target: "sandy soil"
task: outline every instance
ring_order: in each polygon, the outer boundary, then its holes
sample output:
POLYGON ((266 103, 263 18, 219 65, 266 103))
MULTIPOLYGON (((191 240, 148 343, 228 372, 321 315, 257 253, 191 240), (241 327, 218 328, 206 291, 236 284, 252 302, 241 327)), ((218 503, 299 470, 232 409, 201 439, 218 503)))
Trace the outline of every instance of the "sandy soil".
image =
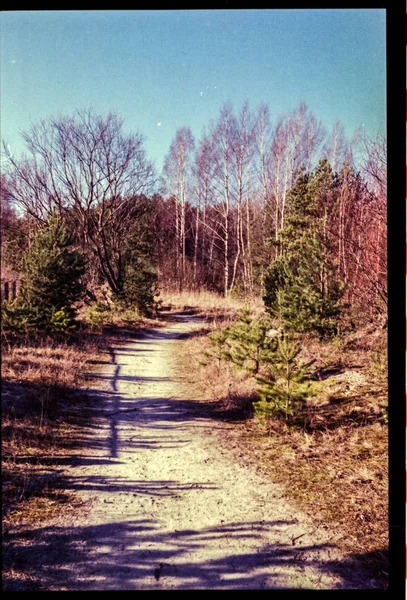
POLYGON ((87 450, 78 465, 67 467, 68 489, 73 490, 83 507, 74 515, 43 529, 42 538, 54 558, 43 565, 42 579, 49 590, 223 589, 261 589, 294 588, 323 589, 376 587, 375 581, 366 579, 359 565, 346 561, 329 530, 317 527, 310 519, 288 503, 281 490, 253 468, 239 464, 224 442, 226 424, 213 421, 199 409, 199 404, 185 400, 184 379, 174 377, 171 358, 177 336, 200 325, 194 317, 179 315, 177 323, 148 332, 137 340, 128 340, 111 349, 111 362, 94 374, 101 384, 92 393, 99 396, 100 416, 91 437, 85 441, 87 450))

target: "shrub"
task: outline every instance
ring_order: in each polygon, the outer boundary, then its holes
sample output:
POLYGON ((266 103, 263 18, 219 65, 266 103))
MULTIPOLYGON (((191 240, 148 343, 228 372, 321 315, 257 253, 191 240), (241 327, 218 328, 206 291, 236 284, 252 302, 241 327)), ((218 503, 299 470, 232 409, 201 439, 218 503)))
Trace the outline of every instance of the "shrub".
POLYGON ((328 213, 333 201, 335 190, 335 180, 329 163, 324 158, 311 174, 302 173, 298 178, 290 193, 289 200, 290 209, 283 228, 275 245, 278 247, 279 257, 269 266, 264 279, 264 302, 270 315, 279 318, 285 330, 297 332, 316 331, 321 337, 334 334, 338 332, 341 309, 340 301, 345 289, 344 283, 339 279, 336 268, 332 260, 332 252, 326 231, 328 213))
POLYGON ((134 263, 126 265, 124 276, 123 291, 119 299, 129 307, 134 307, 142 314, 148 315, 152 313, 156 305, 155 298, 158 294, 158 280, 157 275, 144 260, 137 258, 134 263))
POLYGON ((302 407, 307 398, 316 393, 310 381, 309 367, 316 361, 303 362, 298 358, 301 351, 299 343, 289 337, 280 330, 271 329, 272 322, 268 317, 256 319, 248 308, 244 308, 239 314, 236 321, 230 326, 208 334, 212 347, 209 351, 204 352, 206 356, 218 360, 219 368, 222 360, 228 360, 255 376, 259 386, 257 392, 259 396, 259 401, 253 403, 255 414, 261 418, 273 416, 283 416, 287 419, 297 413, 302 407))
POLYGON ((49 328, 51 333, 66 332, 72 332, 76 330, 79 326, 79 322, 75 319, 76 311, 71 307, 62 307, 61 310, 55 311, 52 315, 50 322, 49 328))
POLYGON ((254 374, 258 372, 261 364, 267 361, 277 348, 277 343, 276 338, 269 333, 273 331, 278 334, 278 332, 271 329, 272 322, 268 317, 262 318, 255 318, 249 307, 245 307, 239 312, 235 321, 232 325, 217 332, 213 332, 209 334, 209 338, 213 347, 212 350, 207 352, 207 356, 211 356, 219 360, 224 359, 229 360, 238 366, 254 374))
POLYGON ((315 390, 310 381, 309 367, 315 362, 314 360, 304 363, 298 359, 301 349, 298 343, 285 337, 279 337, 277 341, 277 348, 273 355, 266 365, 267 375, 256 378, 260 386, 257 391, 260 397, 259 401, 253 404, 255 414, 261 418, 265 418, 273 416, 284 416, 286 420, 300 411, 309 397, 315 395, 315 390))
POLYGON ((85 265, 83 257, 76 249, 72 248, 73 240, 67 231, 62 221, 56 216, 52 216, 44 228, 39 230, 36 234, 32 245, 24 257, 24 275, 22 287, 22 295, 28 306, 37 308, 49 314, 71 306, 80 298, 84 288, 81 278, 85 271, 85 265))
POLYGON ((84 320, 92 326, 97 328, 101 328, 109 323, 111 319, 111 310, 106 304, 99 300, 91 303, 87 309, 84 316, 84 320))
POLYGON ((20 297, 11 303, 3 303, 2 308, 2 334, 28 334, 40 331, 51 334, 56 333, 71 332, 77 329, 79 324, 75 317, 76 311, 71 307, 63 307, 59 310, 49 309, 44 309, 28 304, 20 297))
POLYGON ((82 255, 76 250, 71 247, 73 242, 61 220, 56 216, 52 216, 44 227, 37 231, 31 246, 22 259, 24 267, 21 294, 13 303, 4 302, 2 306, 2 333, 27 333, 42 331, 49 333, 66 332, 73 331, 78 325, 75 319, 75 310, 72 305, 79 299, 83 291, 83 286, 81 278, 85 270, 85 264, 82 255))

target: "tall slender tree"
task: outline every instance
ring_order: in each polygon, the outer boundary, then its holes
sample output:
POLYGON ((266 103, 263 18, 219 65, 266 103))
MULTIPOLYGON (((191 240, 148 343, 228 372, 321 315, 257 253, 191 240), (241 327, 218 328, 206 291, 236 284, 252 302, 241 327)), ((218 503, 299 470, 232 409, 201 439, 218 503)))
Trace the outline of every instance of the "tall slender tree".
POLYGON ((191 175, 192 162, 192 158, 195 142, 189 127, 184 127, 177 130, 176 134, 164 163, 164 172, 167 179, 167 186, 173 199, 175 207, 175 225, 177 245, 177 266, 179 286, 181 292, 183 288, 186 270, 186 215, 187 191, 188 181, 191 175))

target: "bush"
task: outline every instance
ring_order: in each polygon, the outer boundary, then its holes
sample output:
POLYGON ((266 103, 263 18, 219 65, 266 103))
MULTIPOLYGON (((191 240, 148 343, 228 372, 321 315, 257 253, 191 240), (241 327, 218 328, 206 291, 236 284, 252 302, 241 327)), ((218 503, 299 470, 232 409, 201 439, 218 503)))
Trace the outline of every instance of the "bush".
POLYGON ((28 305, 43 310, 45 314, 61 310, 65 307, 70 307, 81 297, 84 287, 81 279, 85 271, 85 263, 83 257, 77 250, 72 248, 73 240, 67 231, 63 223, 57 216, 52 216, 44 228, 37 232, 32 245, 24 257, 24 272, 21 294, 28 305))
POLYGON ((3 303, 1 312, 2 318, 2 334, 28 334, 40 331, 50 334, 64 332, 71 332, 77 329, 79 325, 75 318, 76 311, 70 307, 63 307, 57 311, 53 309, 44 309, 27 304, 23 298, 19 297, 12 303, 3 303))
POLYGON ((62 307, 62 309, 53 313, 50 322, 49 328, 51 333, 66 332, 72 332, 76 330, 79 326, 79 322, 75 319, 76 313, 75 309, 71 307, 62 307))
POLYGON ((97 328, 101 328, 106 325, 111 321, 111 311, 109 307, 101 301, 97 299, 97 301, 91 303, 87 309, 84 316, 84 320, 92 326, 97 328))
POLYGON ((282 330, 271 329, 271 322, 268 317, 259 319, 254 318, 249 309, 245 308, 239 314, 236 321, 230 326, 208 334, 212 347, 209 351, 204 352, 206 356, 218 360, 219 368, 222 360, 228 360, 255 376, 259 386, 257 390, 259 400, 253 403, 255 414, 261 418, 276 416, 283 416, 287 419, 297 413, 303 407, 305 400, 316 393, 310 381, 309 367, 316 361, 305 363, 298 358, 301 351, 299 343, 287 337, 282 330))
POLYGON ((224 359, 229 360, 241 368, 255 374, 257 373, 262 363, 266 362, 275 351, 277 347, 277 343, 276 339, 271 332, 278 334, 276 330, 271 329, 272 324, 270 319, 266 317, 258 319, 254 317, 249 307, 245 307, 238 313, 236 321, 229 327, 223 329, 218 332, 212 332, 208 336, 214 349, 206 352, 206 356, 211 356, 219 360, 224 359))
POLYGON ((261 418, 265 418, 273 416, 284 416, 287 421, 289 417, 296 415, 303 408, 305 401, 316 393, 314 388, 310 381, 309 367, 315 362, 314 360, 304 363, 298 359, 301 349, 298 343, 282 336, 277 341, 277 348, 274 354, 267 363, 267 375, 262 377, 258 376, 257 380, 260 385, 257 391, 260 397, 259 401, 253 404, 255 414, 261 418))
POLYGON ((83 291, 83 286, 81 278, 85 270, 85 264, 82 255, 76 250, 71 247, 73 241, 61 220, 56 216, 52 216, 44 227, 37 231, 31 246, 23 258, 23 281, 21 289, 21 295, 12 303, 2 303, 2 333, 27 333, 42 331, 49 333, 70 332, 77 328, 78 324, 75 318, 76 312, 72 305, 79 299, 83 291))
POLYGON ((142 314, 150 315, 153 312, 156 305, 155 298, 158 294, 158 280, 157 275, 143 260, 139 259, 133 263, 126 265, 124 278, 123 291, 119 299, 128 307, 134 307, 142 314))
POLYGON ((20 297, 13 302, 3 302, 1 312, 2 321, 1 326, 3 334, 10 333, 29 333, 38 329, 45 329, 49 321, 50 316, 37 308, 30 306, 20 297))

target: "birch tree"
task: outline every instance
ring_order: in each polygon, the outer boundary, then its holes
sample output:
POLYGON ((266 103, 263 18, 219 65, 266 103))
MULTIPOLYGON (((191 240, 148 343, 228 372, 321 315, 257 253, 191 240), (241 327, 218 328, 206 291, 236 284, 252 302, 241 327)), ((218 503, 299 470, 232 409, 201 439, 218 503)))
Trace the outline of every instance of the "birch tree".
POLYGON ((174 201, 175 209, 175 225, 177 245, 177 271, 179 282, 179 291, 183 290, 186 268, 186 254, 185 250, 186 234, 185 228, 186 218, 186 194, 188 179, 191 175, 192 161, 192 155, 195 143, 191 131, 189 127, 184 127, 177 130, 176 134, 164 163, 164 173, 167 179, 168 188, 174 201))
POLYGON ((210 225, 210 219, 208 213, 208 209, 212 195, 212 185, 214 165, 213 152, 214 154, 213 141, 204 131, 202 137, 199 143, 195 157, 194 170, 196 197, 196 208, 195 230, 194 251, 194 265, 193 274, 195 286, 197 282, 197 276, 198 254, 202 264, 206 266, 211 272, 213 268, 213 250, 215 231, 210 225))
POLYGON ((231 138, 233 126, 233 110, 230 103, 226 103, 222 108, 218 119, 216 123, 212 125, 211 130, 214 152, 213 151, 214 171, 214 199, 213 208, 216 212, 218 216, 218 223, 212 229, 216 235, 223 247, 223 292, 225 297, 229 295, 230 277, 230 253, 231 231, 230 226, 232 202, 231 176, 232 174, 232 147, 231 138))
POLYGON ((235 237, 237 246, 234 261, 230 290, 232 290, 236 279, 237 269, 240 257, 243 267, 243 284, 246 292, 252 289, 251 281, 252 277, 251 267, 250 230, 250 209, 249 205, 250 199, 250 170, 253 164, 255 145, 255 122, 247 101, 243 105, 238 117, 233 120, 232 135, 232 159, 235 173, 234 182, 235 180, 236 232, 235 237))

